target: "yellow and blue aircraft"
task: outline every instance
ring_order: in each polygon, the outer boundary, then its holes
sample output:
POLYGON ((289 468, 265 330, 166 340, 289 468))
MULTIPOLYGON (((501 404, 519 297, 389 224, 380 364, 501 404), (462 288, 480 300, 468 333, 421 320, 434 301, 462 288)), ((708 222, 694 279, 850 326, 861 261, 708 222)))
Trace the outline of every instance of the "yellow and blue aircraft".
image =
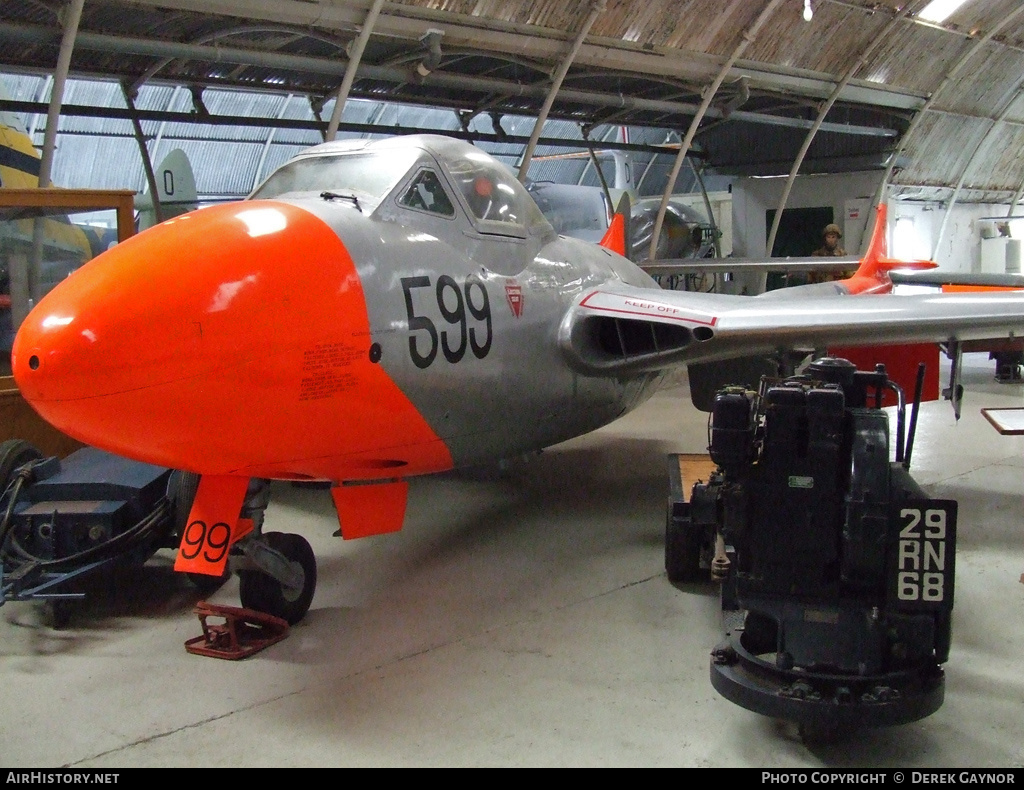
MULTIPOLYGON (((28 308, 76 269, 117 242, 117 229, 76 223, 58 209, 52 210, 22 207, 0 208, 0 358, 6 359, 13 343, 14 331, 28 308)), ((39 189, 41 158, 19 116, 9 112, 0 112, 0 189, 39 189)), ((158 196, 164 219, 195 209, 197 205, 195 179, 188 159, 182 151, 176 149, 167 156, 157 169, 158 196)), ((156 224, 152 197, 144 194, 136 197, 137 221, 142 228, 156 224)), ((0 83, 0 100, 12 98, 0 83)))

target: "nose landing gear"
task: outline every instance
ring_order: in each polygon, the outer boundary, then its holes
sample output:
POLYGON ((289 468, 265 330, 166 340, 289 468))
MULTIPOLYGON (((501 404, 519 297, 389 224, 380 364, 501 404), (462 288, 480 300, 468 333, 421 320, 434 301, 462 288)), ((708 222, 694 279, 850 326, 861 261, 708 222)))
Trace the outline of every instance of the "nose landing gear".
MULTIPOLYGON (((271 615, 293 625, 300 621, 308 611, 315 591, 317 576, 315 555, 308 541, 298 534, 262 531, 265 509, 269 503, 270 481, 254 477, 250 482, 240 513, 240 518, 253 520, 253 531, 232 546, 223 577, 193 573, 187 574, 203 593, 212 593, 236 571, 239 576, 239 592, 242 606, 246 609, 271 615)), ((175 472, 168 486, 168 495, 173 505, 175 525, 179 535, 183 533, 199 487, 200 475, 175 472)))

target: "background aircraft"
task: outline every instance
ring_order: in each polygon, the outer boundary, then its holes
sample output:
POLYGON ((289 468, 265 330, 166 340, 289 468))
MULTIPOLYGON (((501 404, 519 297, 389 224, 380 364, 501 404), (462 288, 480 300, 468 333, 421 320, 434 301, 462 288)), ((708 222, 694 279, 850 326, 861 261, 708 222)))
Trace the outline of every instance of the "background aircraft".
MULTIPOLYGON (((19 117, 10 112, 0 112, 0 188, 34 189, 39 187, 40 157, 19 117)), ((59 261, 73 261, 76 267, 93 255, 89 238, 83 229, 72 224, 64 214, 43 218, 43 242, 45 246, 45 260, 52 266, 57 266, 59 261)), ((13 210, 6 210, 0 217, 0 236, 7 252, 12 244, 32 239, 34 223, 24 212, 18 213, 13 210)), ((0 83, 0 99, 10 99, 4 86, 0 83)))
MULTIPOLYGON (((93 245, 85 230, 72 224, 66 215, 57 212, 44 217, 38 209, 29 210, 12 208, 0 210, 0 353, 6 361, 11 349, 18 320, 28 311, 24 295, 16 307, 12 302, 12 271, 17 279, 20 270, 25 293, 29 298, 46 292, 58 281, 94 255, 93 245)), ((39 186, 40 157, 18 116, 12 113, 0 112, 0 188, 17 189, 35 189, 39 186)), ((0 98, 9 98, 4 87, 0 83, 0 98)))
MULTIPOLYGON (((82 264, 117 243, 117 229, 73 220, 58 209, 42 213, 40 209, 13 209, 0 209, 0 353, 6 361, 12 347, 18 317, 28 311, 26 306, 13 310, 10 277, 13 261, 28 269, 30 300, 37 301, 82 264)), ((20 118, 12 113, 0 112, 0 188, 35 189, 39 187, 40 156, 20 118)), ((163 217, 168 218, 194 209, 198 206, 194 175, 185 153, 175 148, 155 169, 163 217)), ((138 228, 143 229, 156 224, 152 198, 144 193, 136 198, 138 228)), ((0 82, 0 98, 10 98, 0 82)))
POLYGON ((243 605, 296 621, 309 609, 317 568, 310 545, 300 536, 261 532, 268 479, 329 481, 345 539, 401 529, 410 476, 487 463, 540 449, 607 424, 645 401, 673 366, 828 347, 1005 336, 1024 329, 1024 299, 1018 294, 891 296, 881 225, 856 277, 754 297, 664 290, 624 256, 625 220, 618 215, 600 246, 557 235, 526 190, 503 165, 470 144, 434 135, 325 144, 306 151, 275 172, 245 201, 214 206, 167 221, 109 250, 66 280, 37 305, 18 333, 12 358, 16 379, 26 399, 52 424, 88 445, 199 476, 176 564, 177 570, 221 576, 233 549, 243 605))
MULTIPOLYGON (((157 167, 154 173, 157 187, 157 194, 161 217, 165 220, 196 209, 199 205, 194 173, 187 155, 180 149, 172 149, 157 167)), ((137 230, 142 231, 157 224, 157 216, 152 196, 148 191, 136 195, 135 206, 137 213, 137 230)))
MULTIPOLYGON (((625 151, 594 151, 593 160, 612 160, 612 179, 607 188, 574 184, 562 184, 545 181, 529 181, 526 186, 548 220, 558 233, 598 243, 607 231, 613 215, 624 195, 628 197, 629 212, 626 257, 635 262, 650 261, 650 243, 661 198, 640 198, 633 179, 634 167, 625 151)), ((717 229, 698 212, 678 199, 673 199, 668 205, 654 259, 685 259, 714 257, 716 253, 715 244, 717 229)), ((536 156, 535 161, 592 158, 589 152, 536 156)), ((677 278, 670 274, 664 284, 670 288, 677 283, 677 278)), ((602 185, 606 181, 602 174, 602 185)))

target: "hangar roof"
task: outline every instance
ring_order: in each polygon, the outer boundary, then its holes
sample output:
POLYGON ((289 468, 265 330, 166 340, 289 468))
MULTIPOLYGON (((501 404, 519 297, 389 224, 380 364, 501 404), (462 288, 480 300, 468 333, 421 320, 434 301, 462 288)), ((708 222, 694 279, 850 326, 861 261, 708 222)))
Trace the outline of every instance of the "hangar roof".
MULTIPOLYGON (((521 155, 538 113, 551 104, 543 139, 564 138, 574 143, 541 147, 538 154, 581 149, 584 133, 604 147, 625 145, 618 130, 628 126, 642 166, 653 159, 647 145, 680 142, 707 96, 708 108, 693 142, 693 158, 712 174, 786 174, 807 145, 800 173, 892 168, 891 183, 908 195, 941 198, 960 186, 960 200, 1006 202, 1024 186, 1024 8, 1018 0, 969 0, 942 23, 927 22, 920 15, 928 0, 806 0, 814 16, 804 21, 804 0, 380 0, 86 0, 71 59, 71 76, 109 81, 106 86, 75 82, 66 98, 61 130, 99 136, 92 149, 102 157, 103 138, 129 135, 131 96, 147 137, 203 139, 210 162, 232 161, 238 177, 248 182, 300 146, 319 142, 350 60, 358 57, 360 30, 369 31, 348 96, 341 133, 441 130, 464 134, 513 160, 521 155), (565 72, 557 93, 550 87, 565 72)), ((63 0, 6 0, 0 7, 0 70, 24 75, 7 109, 38 112, 46 90, 38 80, 56 65, 68 3, 63 0)), ((647 192, 661 191, 674 154, 655 156, 647 192)), ((241 184, 224 184, 224 193, 245 192, 241 184)), ((561 167, 579 170, 586 165, 576 160, 561 167)))

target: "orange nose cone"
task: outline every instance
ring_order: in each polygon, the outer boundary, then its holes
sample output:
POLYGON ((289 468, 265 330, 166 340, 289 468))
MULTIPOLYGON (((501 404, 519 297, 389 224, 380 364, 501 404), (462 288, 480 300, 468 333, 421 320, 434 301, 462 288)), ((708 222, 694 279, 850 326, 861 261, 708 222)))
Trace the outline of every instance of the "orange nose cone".
POLYGON ((154 227, 94 259, 41 300, 19 329, 12 355, 13 372, 24 397, 54 426, 88 444, 151 463, 205 473, 266 473, 287 467, 287 476, 345 477, 327 461, 303 460, 372 449, 375 412, 401 400, 370 349, 369 324, 360 282, 350 255, 336 233, 323 220, 291 204, 253 200, 203 209, 154 227), (379 400, 365 411, 361 401, 364 394, 379 400), (353 386, 365 382, 365 392, 353 386))
POLYGON ((25 320, 16 337, 12 361, 15 377, 25 396, 35 404, 64 403, 157 386, 237 361, 242 331, 253 329, 263 336, 269 334, 251 314, 254 309, 281 312, 296 285, 274 269, 291 266, 311 245, 326 245, 326 256, 335 261, 335 285, 343 288, 354 273, 345 248, 335 234, 316 217, 287 204, 245 203, 215 207, 176 218, 124 243, 93 260, 44 298, 25 320), (296 245, 296 238, 309 243, 296 245))

